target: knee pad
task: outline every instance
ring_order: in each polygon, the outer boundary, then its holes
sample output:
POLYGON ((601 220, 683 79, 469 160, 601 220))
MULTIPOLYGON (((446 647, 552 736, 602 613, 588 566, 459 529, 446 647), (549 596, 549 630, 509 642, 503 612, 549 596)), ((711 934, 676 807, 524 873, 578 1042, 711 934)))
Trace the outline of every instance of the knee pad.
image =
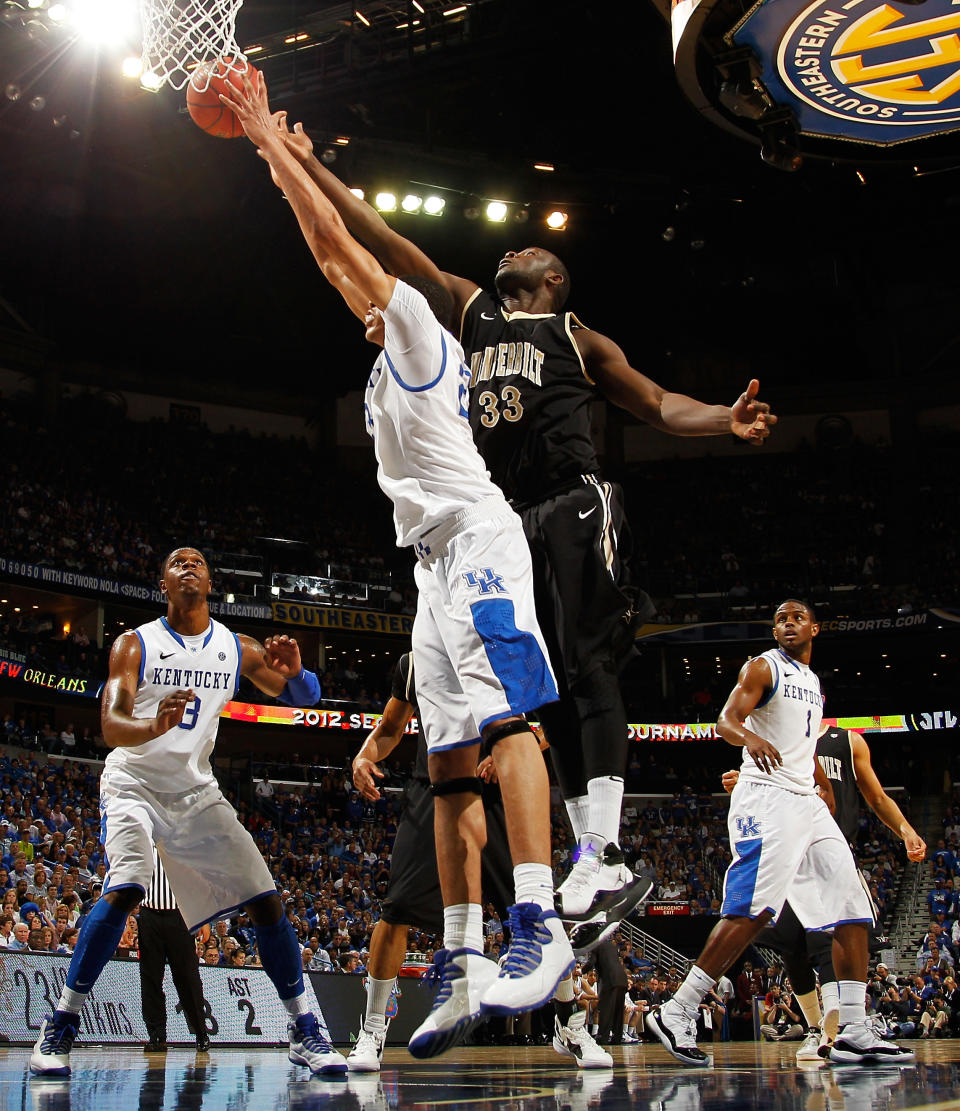
POLYGON ((471 793, 479 795, 482 793, 482 779, 475 777, 462 777, 438 781, 440 782, 430 784, 430 792, 435 797, 465 793, 471 793))
POLYGON ((537 740, 536 735, 529 723, 522 719, 513 719, 487 727, 483 732, 484 750, 490 753, 496 743, 506 737, 522 733, 529 733, 537 740))

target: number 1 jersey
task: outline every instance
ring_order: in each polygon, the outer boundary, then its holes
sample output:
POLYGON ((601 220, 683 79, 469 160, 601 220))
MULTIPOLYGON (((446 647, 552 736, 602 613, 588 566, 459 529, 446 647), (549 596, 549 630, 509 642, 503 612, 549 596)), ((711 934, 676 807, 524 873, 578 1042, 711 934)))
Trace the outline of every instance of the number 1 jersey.
POLYGON ((470 421, 475 441, 492 478, 516 508, 534 504, 570 488, 582 475, 598 473, 599 464, 591 436, 590 404, 598 394, 587 373, 573 337, 574 329, 583 327, 572 313, 552 314, 507 313, 499 299, 479 289, 465 306, 461 323, 461 341, 470 373, 470 421))

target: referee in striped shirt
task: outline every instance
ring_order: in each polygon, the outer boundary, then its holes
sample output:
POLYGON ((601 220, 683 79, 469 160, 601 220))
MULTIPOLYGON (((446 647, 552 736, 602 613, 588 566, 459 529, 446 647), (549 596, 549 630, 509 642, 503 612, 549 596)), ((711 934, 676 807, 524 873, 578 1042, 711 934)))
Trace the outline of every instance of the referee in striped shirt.
POLYGON ((139 918, 139 942, 142 1009, 149 1039, 145 1046, 145 1052, 165 1052, 167 1048, 167 1013, 163 982, 165 964, 169 962, 173 981, 189 1027, 195 1037, 197 1052, 207 1052, 209 1043, 204 1014, 204 1000, 194 939, 188 931, 162 866, 157 849, 153 846, 154 868, 152 881, 141 903, 139 918))

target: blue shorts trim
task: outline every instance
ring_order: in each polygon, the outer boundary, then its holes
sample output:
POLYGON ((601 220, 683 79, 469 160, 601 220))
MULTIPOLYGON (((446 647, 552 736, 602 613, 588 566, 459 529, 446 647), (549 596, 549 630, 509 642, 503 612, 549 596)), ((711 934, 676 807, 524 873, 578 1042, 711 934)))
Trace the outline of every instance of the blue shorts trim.
POLYGON ((815 933, 826 932, 834 929, 839 926, 851 924, 858 924, 863 925, 869 928, 875 924, 873 918, 856 918, 854 919, 842 920, 812 928, 804 927, 806 933, 815 933))
MULTIPOLYGON (((511 713, 521 714, 557 700, 559 696, 549 665, 537 639, 532 633, 517 628, 514 601, 509 598, 493 598, 471 603, 470 608, 475 629, 483 643, 484 649, 493 672, 502 687, 511 713)), ((480 723, 480 729, 504 714, 493 714, 480 723)))
POLYGON ((195 933, 204 925, 219 919, 227 917, 241 910, 241 908, 268 896, 273 895, 279 896, 278 891, 274 888, 246 898, 243 902, 230 907, 219 909, 196 924, 188 926, 188 932, 195 933))
POLYGON ((445 751, 449 751, 464 747, 479 744, 482 738, 478 737, 473 739, 439 745, 428 749, 428 754, 445 751))
POLYGON ((734 846, 736 857, 728 869, 725 880, 723 902, 721 908, 721 916, 748 917, 754 918, 758 916, 751 911, 763 846, 762 837, 736 842, 734 846))
POLYGON ((146 895, 146 888, 142 885, 134 882, 130 882, 102 888, 102 896, 120 890, 132 888, 136 888, 146 895))

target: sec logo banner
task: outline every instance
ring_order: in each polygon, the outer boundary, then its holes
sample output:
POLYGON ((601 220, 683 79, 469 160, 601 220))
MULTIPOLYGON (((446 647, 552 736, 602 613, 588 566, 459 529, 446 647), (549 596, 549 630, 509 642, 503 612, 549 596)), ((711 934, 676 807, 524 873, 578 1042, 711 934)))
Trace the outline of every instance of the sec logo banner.
POLYGON ((761 79, 774 100, 791 108, 803 133, 885 146, 960 129, 960 10, 953 0, 929 0, 919 7, 867 0, 849 0, 841 5, 822 0, 799 7, 794 0, 765 0, 750 11, 730 33, 734 44, 751 46, 764 67, 761 79))

